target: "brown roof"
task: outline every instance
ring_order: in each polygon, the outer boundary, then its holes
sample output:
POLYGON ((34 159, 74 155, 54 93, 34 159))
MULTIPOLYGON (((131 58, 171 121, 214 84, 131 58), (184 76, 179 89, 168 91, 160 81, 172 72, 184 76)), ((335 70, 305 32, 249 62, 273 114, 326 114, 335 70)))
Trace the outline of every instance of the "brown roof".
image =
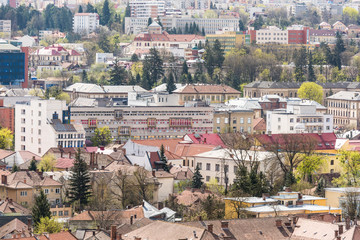
POLYGON ((62 184, 61 183, 54 180, 49 177, 41 177, 39 173, 32 171, 19 171, 9 175, 7 178, 7 187, 16 188, 25 188, 41 186, 62 186, 62 184))
POLYGON ((34 156, 36 161, 37 160, 40 161, 41 159, 41 157, 29 151, 18 151, 18 153, 19 153, 21 157, 24 161, 25 162, 29 160, 32 160, 34 156))
POLYGON ((69 219, 69 221, 92 221, 101 219, 105 216, 110 220, 119 220, 124 219, 129 220, 131 216, 132 216, 136 215, 138 219, 144 218, 144 215, 142 206, 136 206, 136 207, 126 210, 103 211, 85 211, 69 219))
POLYGON ((178 139, 161 139, 143 140, 130 140, 133 141, 133 142, 141 145, 150 146, 161 147, 161 145, 163 145, 165 150, 169 151, 173 153, 175 152, 176 148, 176 146, 183 140, 180 138, 178 139))
POLYGON ((4 200, 0 202, 0 212, 3 214, 18 214, 27 215, 31 215, 31 211, 19 204, 11 200, 4 200))
POLYGON ((1 227, 0 228, 0 239, 4 239, 11 238, 13 234, 22 232, 22 237, 29 237, 30 235, 29 231, 28 230, 28 226, 20 220, 16 218, 1 227))
POLYGON ((42 235, 34 237, 18 238, 14 238, 12 239, 30 240, 77 240, 70 232, 66 231, 64 232, 54 233, 50 234, 47 236, 42 235))
POLYGON ((0 160, 1 160, 15 153, 16 152, 6 150, 0 149, 0 160))
MULTIPOLYGON (((173 223, 161 221, 155 221, 145 226, 128 233, 122 237, 125 240, 132 240, 136 237, 143 239, 160 240, 164 240, 164 239, 168 240, 191 239, 195 239, 204 240, 203 236, 206 230, 202 228, 191 226, 189 226, 177 223, 173 223)), ((210 237, 206 239, 211 239, 210 237)))
POLYGON ((256 118, 255 120, 254 118, 253 125, 253 129, 256 131, 266 131, 266 123, 264 119, 262 118, 256 118))
POLYGON ((137 229, 145 226, 153 222, 154 221, 147 218, 143 218, 137 221, 132 224, 125 223, 117 227, 117 233, 121 234, 123 235, 128 233, 137 229))
POLYGON ((226 229, 221 228, 221 224, 222 220, 215 220, 206 221, 186 222, 182 224, 188 225, 200 228, 207 229, 208 225, 211 224, 213 225, 213 236, 217 239, 226 239, 233 240, 237 239, 256 240, 263 239, 276 240, 287 239, 291 236, 291 232, 293 228, 290 229, 284 226, 277 228, 275 222, 276 219, 280 219, 284 222, 289 219, 286 217, 281 217, 277 218, 263 218, 241 219, 223 220, 224 221, 228 222, 228 228, 226 229), (224 236, 228 238, 220 237, 224 236))
POLYGON ((178 144, 174 153, 182 157, 190 156, 194 156, 201 153, 207 152, 212 150, 217 147, 214 145, 197 144, 191 143, 181 143, 183 144, 178 144))
POLYGON ((225 85, 216 85, 204 84, 200 84, 198 85, 186 85, 185 87, 177 89, 177 90, 173 91, 177 93, 188 94, 203 94, 207 93, 212 94, 239 94, 241 93, 237 90, 229 86, 225 85))
POLYGON ((177 180, 187 180, 192 179, 193 175, 193 173, 189 167, 183 166, 174 166, 170 169, 170 173, 174 175, 176 181, 177 180))
POLYGON ((199 202, 200 200, 204 200, 212 193, 209 191, 204 191, 197 189, 187 189, 185 190, 179 194, 176 195, 176 200, 178 204, 181 204, 186 206, 190 206, 194 204, 199 202))
MULTIPOLYGON (((294 230, 291 239, 296 240, 313 240, 317 239, 326 240, 333 240, 334 238, 334 232, 339 229, 338 225, 336 224, 320 221, 301 218, 299 218, 296 224, 297 226, 294 230)), ((350 230, 346 230, 344 226, 344 233, 340 235, 342 236, 345 234, 350 230)), ((348 239, 353 239, 351 238, 345 238, 348 239)))

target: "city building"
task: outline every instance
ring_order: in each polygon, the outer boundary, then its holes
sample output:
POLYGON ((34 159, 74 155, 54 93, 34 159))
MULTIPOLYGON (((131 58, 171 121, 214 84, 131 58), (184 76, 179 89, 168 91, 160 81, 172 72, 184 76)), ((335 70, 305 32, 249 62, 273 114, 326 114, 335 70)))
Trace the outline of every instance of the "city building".
POLYGON ((21 85, 25 80, 25 70, 28 68, 25 64, 26 59, 25 58, 25 53, 21 51, 21 49, 14 46, 10 44, 0 44, 0 85, 7 85, 5 86, 14 85, 21 85))
POLYGON ((309 33, 310 44, 317 44, 324 43, 331 44, 335 44, 336 40, 336 30, 330 29, 332 30, 320 29, 311 29, 310 28, 309 33))
POLYGON ((199 84, 190 84, 183 87, 177 89, 173 91, 173 94, 177 94, 179 97, 179 104, 182 105, 187 101, 200 100, 205 101, 211 103, 223 103, 232 99, 238 98, 241 96, 241 92, 229 86, 225 85, 221 85, 199 84))
POLYGON ((69 86, 63 90, 65 92, 69 94, 72 101, 73 100, 79 98, 99 99, 100 98, 115 98, 120 99, 126 101, 130 92, 142 93, 148 91, 137 85, 117 86, 110 86, 112 85, 104 86, 100 86, 95 84, 87 83, 76 83, 69 86))
POLYGON ((221 45, 224 50, 224 52, 228 52, 236 47, 240 47, 242 45, 246 44, 250 44, 250 35, 246 34, 242 32, 228 31, 222 31, 222 32, 214 34, 210 34, 206 35, 206 40, 210 41, 208 42, 210 43, 214 43, 218 39, 221 44, 221 45))
POLYGON ((82 35, 88 35, 96 30, 99 26, 99 15, 96 13, 77 13, 74 15, 73 24, 73 28, 74 32, 79 34, 82 35))
POLYGON ((286 109, 280 109, 269 111, 267 111, 266 123, 266 132, 270 134, 306 133, 329 133, 333 132, 333 117, 331 114, 327 114, 317 113, 315 105, 305 105, 298 104, 294 105, 288 105, 286 109))
POLYGON ((214 109, 214 119, 213 121, 214 125, 214 129, 217 133, 221 133, 240 132, 253 133, 253 123, 255 116, 254 111, 250 109, 246 109, 227 107, 220 107, 214 109))
POLYGON ((176 138, 180 138, 187 133, 204 133, 213 131, 213 107, 197 107, 197 105, 172 107, 171 106, 151 107, 134 107, 106 105, 98 105, 96 106, 72 106, 70 109, 70 122, 73 124, 82 124, 86 132, 86 138, 89 139, 94 135, 94 130, 98 127, 108 126, 114 140, 118 140, 125 141, 129 139, 153 139, 176 138))
POLYGON ((11 20, 0 20, 0 38, 10 39, 11 37, 11 20))
POLYGON ((85 132, 82 125, 66 124, 68 120, 66 103, 67 102, 53 99, 47 100, 32 100, 25 102, 20 102, 15 105, 15 151, 24 150, 33 152, 42 156, 44 154, 51 148, 59 146, 66 147, 82 147, 85 143, 85 132))
POLYGON ((347 28, 345 24, 344 25, 341 21, 337 21, 333 24, 332 28, 333 26, 333 29, 339 32, 344 33, 347 31, 347 28))
POLYGON ((155 19, 160 16, 164 16, 165 14, 165 1, 155 0, 129 0, 129 5, 131 9, 131 17, 140 18, 150 18, 155 19))
POLYGON ((5 175, 1 175, 0 192, 0 199, 10 199, 24 206, 28 207, 32 207, 34 201, 34 197, 40 194, 41 189, 47 196, 48 201, 52 204, 61 203, 61 198, 62 184, 49 177, 44 177, 39 173, 32 171, 18 171, 20 172, 15 172, 7 176, 5 175))
POLYGON ((326 22, 321 22, 319 25, 320 29, 329 30, 331 30, 332 27, 331 24, 330 24, 326 22))
POLYGON ((259 44, 275 43, 280 44, 288 44, 288 31, 286 30, 282 30, 274 26, 269 26, 268 28, 262 29, 256 31, 256 43, 259 44))
POLYGON ((294 25, 287 28, 288 34, 288 44, 308 44, 309 42, 309 37, 308 39, 309 33, 309 27, 305 27, 301 25, 294 25))
MULTIPOLYGON (((342 203, 345 201, 347 193, 348 194, 352 194, 358 198, 360 195, 360 188, 358 187, 340 187, 334 188, 336 187, 332 188, 325 188, 325 197, 327 200, 327 205, 332 207, 339 208, 343 208, 342 203)), ((360 199, 356 200, 359 201, 359 200, 360 199)), ((345 210, 344 208, 343 211, 345 210)))
POLYGON ((14 108, 9 106, 4 106, 4 99, 0 99, 0 127, 3 128, 7 128, 11 130, 14 134, 15 129, 14 124, 14 108))
POLYGON ((328 97, 327 98, 327 106, 329 114, 333 115, 334 121, 334 125, 337 126, 344 127, 348 126, 355 129, 359 129, 360 125, 360 92, 342 91, 328 97))

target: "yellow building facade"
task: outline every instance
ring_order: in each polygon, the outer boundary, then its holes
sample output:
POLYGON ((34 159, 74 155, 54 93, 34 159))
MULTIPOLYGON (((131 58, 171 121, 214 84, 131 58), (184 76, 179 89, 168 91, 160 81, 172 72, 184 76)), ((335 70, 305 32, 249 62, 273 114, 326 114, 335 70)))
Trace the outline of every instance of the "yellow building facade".
POLYGON ((225 53, 230 51, 235 48, 245 44, 249 44, 250 42, 250 35, 244 34, 242 32, 228 31, 230 32, 225 32, 221 34, 212 34, 206 35, 206 41, 207 39, 209 43, 214 43, 218 39, 220 43, 223 48, 225 53))

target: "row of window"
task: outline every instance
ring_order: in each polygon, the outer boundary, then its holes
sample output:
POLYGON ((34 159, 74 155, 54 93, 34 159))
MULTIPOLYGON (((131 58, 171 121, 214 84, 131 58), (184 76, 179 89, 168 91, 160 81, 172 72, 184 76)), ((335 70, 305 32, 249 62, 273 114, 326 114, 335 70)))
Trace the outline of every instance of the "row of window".
POLYGON ((61 216, 59 217, 64 216, 69 216, 69 211, 67 210, 63 211, 53 211, 52 214, 54 216, 61 216))
MULTIPOLYGON (((210 163, 206 163, 206 167, 205 170, 208 171, 212 171, 212 164, 210 163)), ((220 172, 220 164, 215 164, 215 169, 213 169, 217 172, 220 172)), ((224 167, 224 172, 229 172, 229 165, 225 164, 224 167)), ((202 169, 203 165, 202 167, 202 162, 198 162, 197 165, 199 168, 199 170, 204 170, 202 169)), ((238 167, 236 166, 234 166, 233 171, 235 174, 238 170, 238 167)))
MULTIPOLYGON (((216 118, 216 123, 219 124, 221 123, 221 118, 216 118)), ((229 119, 228 118, 224 118, 224 123, 227 124, 229 123, 229 119)), ((240 124, 244 124, 244 119, 242 116, 240 119, 240 124)), ((251 124, 251 117, 248 117, 247 122, 249 124, 251 124)), ((237 120, 234 116, 233 120, 233 124, 236 124, 237 122, 237 120)))

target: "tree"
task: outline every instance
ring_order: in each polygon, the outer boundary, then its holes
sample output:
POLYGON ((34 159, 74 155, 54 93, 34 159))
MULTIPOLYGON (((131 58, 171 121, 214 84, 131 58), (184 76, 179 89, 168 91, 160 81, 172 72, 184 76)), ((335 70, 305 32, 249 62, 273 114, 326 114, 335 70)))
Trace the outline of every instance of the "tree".
POLYGON ((129 61, 134 62, 138 62, 139 60, 138 55, 134 53, 131 57, 131 60, 129 61))
POLYGON ((337 186, 350 187, 359 187, 360 185, 360 172, 357 170, 360 169, 360 153, 355 151, 341 151, 340 154, 340 161, 342 168, 341 174, 339 178, 333 180, 333 184, 336 184, 337 186))
POLYGON ((129 4, 129 1, 128 3, 125 10, 125 17, 131 17, 131 8, 129 4))
POLYGON ((143 64, 143 73, 148 72, 149 76, 149 82, 148 84, 150 88, 154 86, 160 78, 164 75, 163 62, 159 52, 156 48, 151 48, 149 53, 146 57, 143 64))
POLYGON ((19 167, 14 163, 12 168, 11 171, 12 173, 17 172, 19 171, 19 167))
POLYGON ((132 203, 133 195, 134 192, 133 183, 131 180, 132 175, 125 170, 119 169, 114 175, 113 181, 114 187, 111 188, 111 192, 114 197, 119 201, 122 207, 122 209, 125 209, 128 205, 132 203))
POLYGON ((353 221, 354 221, 359 217, 360 213, 360 209, 359 198, 360 195, 356 190, 350 189, 346 191, 345 196, 345 202, 344 200, 341 204, 342 209, 344 209, 343 213, 346 217, 353 221))
POLYGON ((310 82, 314 82, 316 81, 316 77, 314 72, 313 65, 312 53, 310 52, 309 51, 308 64, 308 75, 307 80, 310 82))
POLYGON ((167 83, 166 88, 167 86, 167 91, 170 95, 175 89, 176 91, 176 86, 174 82, 174 77, 172 73, 170 73, 168 79, 167 78, 167 83))
POLYGON ((256 18, 252 25, 254 28, 254 30, 258 30, 261 29, 264 24, 264 22, 262 16, 258 16, 260 17, 256 18))
POLYGON ((86 7, 86 12, 89 13, 94 13, 95 11, 94 7, 93 6, 89 1, 86 7))
POLYGON ((0 128, 0 149, 11 149, 13 145, 13 140, 14 136, 11 131, 10 129, 6 128, 0 128))
POLYGON ((160 159, 163 163, 163 170, 167 172, 169 172, 169 168, 165 154, 165 150, 163 145, 161 145, 160 152, 160 159))
POLYGON ((36 163, 37 165, 37 163, 35 159, 33 158, 30 163, 30 164, 28 168, 30 171, 36 171, 37 167, 36 163))
POLYGON ((182 69, 182 73, 180 74, 188 74, 188 66, 186 60, 183 62, 182 69))
POLYGON ((306 180, 310 183, 314 182, 312 180, 312 178, 313 174, 317 172, 322 166, 324 162, 324 159, 319 155, 308 155, 310 156, 305 156, 303 157, 303 161, 299 164, 296 170, 300 176, 300 178, 306 180))
POLYGON ((44 155, 41 160, 37 167, 37 169, 43 172, 52 171, 53 171, 56 163, 56 159, 54 155, 50 153, 44 155))
POLYGON ((340 71, 342 66, 341 57, 341 53, 342 53, 346 50, 344 42, 340 33, 338 31, 336 34, 336 44, 334 50, 333 59, 334 57, 334 66, 338 67, 338 68, 340 71))
POLYGON ((127 75, 125 70, 123 66, 120 66, 119 61, 116 57, 113 63, 113 67, 110 72, 110 81, 111 85, 122 85, 126 81, 127 75))
POLYGON ((147 90, 150 90, 151 89, 150 80, 150 76, 148 71, 144 71, 141 78, 141 84, 140 82, 141 87, 147 90))
POLYGON ((108 126, 105 126, 101 128, 96 128, 95 131, 94 135, 92 139, 92 142, 94 146, 105 146, 109 144, 112 140, 111 132, 108 126))
POLYGON ((297 82, 303 82, 306 80, 306 76, 307 56, 305 47, 302 47, 299 51, 295 50, 294 53, 294 57, 293 55, 295 66, 295 78, 297 82))
POLYGON ((152 23, 152 18, 150 17, 149 16, 147 26, 150 26, 152 23))
POLYGON ((239 23, 239 30, 242 31, 246 31, 246 28, 242 20, 240 18, 239 23))
POLYGON ((111 17, 111 15, 109 5, 109 1, 107 0, 105 0, 103 4, 102 11, 102 13, 100 17, 100 24, 104 26, 109 24, 111 17))
POLYGON ((218 199, 217 198, 216 196, 212 194, 213 195, 209 195, 206 199, 201 201, 201 208, 206 214, 206 218, 207 220, 218 219, 223 219, 225 214, 225 206, 224 202, 218 199))
POLYGON ((224 57, 224 51, 219 40, 217 39, 216 39, 213 46, 213 52, 215 61, 215 65, 221 69, 222 66, 225 58, 224 57))
POLYGON ((70 187, 69 192, 69 198, 72 203, 76 203, 77 205, 76 209, 80 211, 84 209, 84 207, 88 204, 91 193, 90 178, 85 160, 81 156, 81 151, 79 147, 76 153, 73 167, 71 170, 72 173, 70 177, 69 184, 70 187))
POLYGON ((51 218, 50 205, 46 196, 43 190, 41 189, 39 195, 35 197, 35 203, 32 209, 32 218, 35 228, 37 227, 41 220, 41 218, 42 218, 46 217, 51 218))
POLYGON ((198 189, 202 187, 203 183, 202 181, 203 179, 202 174, 201 176, 199 165, 197 165, 195 169, 195 170, 192 180, 192 188, 194 188, 198 189))
POLYGON ((78 9, 78 13, 83 13, 83 9, 81 5, 80 5, 78 9))
POLYGON ((325 193, 326 183, 324 179, 323 178, 319 178, 321 179, 319 180, 316 188, 315 191, 316 194, 321 197, 325 197, 325 193))
POLYGON ((39 219, 41 220, 37 226, 36 231, 37 234, 50 233, 50 234, 54 233, 57 233, 61 231, 63 227, 62 223, 58 222, 56 219, 47 217, 43 217, 39 219))
POLYGON ((82 73, 81 77, 81 81, 84 83, 88 83, 89 82, 86 70, 83 70, 82 73))
POLYGON ((322 103, 323 97, 323 88, 319 85, 313 82, 306 82, 302 84, 298 90, 297 94, 299 98, 313 100, 319 103, 322 103))

